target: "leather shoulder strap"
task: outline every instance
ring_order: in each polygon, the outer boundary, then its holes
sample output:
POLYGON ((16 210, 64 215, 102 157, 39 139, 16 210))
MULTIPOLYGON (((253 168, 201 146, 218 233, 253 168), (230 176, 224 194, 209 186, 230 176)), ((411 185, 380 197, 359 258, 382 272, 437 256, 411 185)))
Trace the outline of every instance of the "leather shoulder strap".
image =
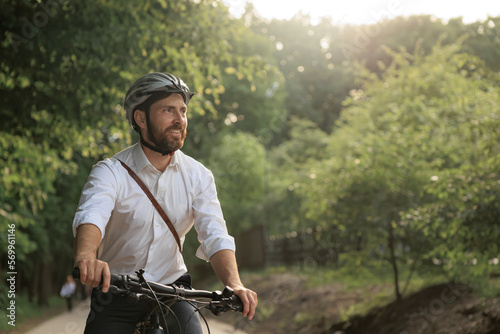
POLYGON ((177 243, 180 252, 182 253, 182 249, 179 236, 172 223, 162 208, 146 186, 143 182, 131 168, 122 161, 118 159, 118 160, 122 165, 128 172, 129 174, 136 182, 141 188, 150 200, 163 219, 173 235, 177 243))

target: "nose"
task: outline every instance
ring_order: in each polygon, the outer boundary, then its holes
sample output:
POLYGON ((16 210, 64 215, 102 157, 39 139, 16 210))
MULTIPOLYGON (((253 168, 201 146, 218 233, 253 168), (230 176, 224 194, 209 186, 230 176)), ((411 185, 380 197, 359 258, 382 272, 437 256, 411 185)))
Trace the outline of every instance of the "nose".
POLYGON ((182 115, 180 111, 179 110, 175 110, 173 113, 173 118, 175 122, 181 122, 182 118, 182 115))
POLYGON ((183 125, 186 123, 186 119, 185 115, 182 111, 178 110, 176 110, 173 114, 173 123, 181 125, 183 125))

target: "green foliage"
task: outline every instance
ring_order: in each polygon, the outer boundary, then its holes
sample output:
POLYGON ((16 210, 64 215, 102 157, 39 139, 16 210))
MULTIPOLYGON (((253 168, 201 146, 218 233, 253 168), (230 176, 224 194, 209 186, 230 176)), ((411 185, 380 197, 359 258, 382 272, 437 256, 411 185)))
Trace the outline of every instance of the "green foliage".
POLYGON ((476 279, 495 270, 494 258, 498 256, 499 178, 499 83, 500 17, 465 25, 459 18, 446 23, 424 16, 392 19, 365 26, 336 26, 326 19, 313 26, 307 16, 299 15, 290 21, 264 21, 254 14, 250 5, 242 20, 233 19, 221 1, 150 0, 126 3, 116 0, 75 2, 67 1, 5 1, 0 4, 0 90, 3 104, 0 114, 0 245, 5 260, 7 224, 16 224, 16 253, 19 269, 27 277, 39 277, 39 283, 21 282, 21 290, 37 286, 41 295, 43 281, 59 281, 71 265, 71 224, 79 193, 93 163, 113 154, 138 139, 131 134, 122 105, 125 91, 135 79, 150 71, 172 72, 183 78, 196 95, 190 104, 189 134, 184 151, 207 164, 214 173, 229 229, 233 235, 263 222, 272 234, 314 226, 335 230, 341 251, 354 253, 360 261, 346 262, 345 270, 391 263, 393 270, 443 272, 449 276, 476 279), (42 278, 44 268, 53 270, 53 278, 42 278))
POLYGON ((233 64, 225 61, 221 64, 223 85, 219 98, 216 102, 217 114, 195 114, 191 117, 189 126, 190 134, 184 147, 185 151, 202 160, 208 159, 211 150, 210 143, 217 142, 220 138, 229 133, 247 132, 257 137, 261 143, 267 146, 282 139, 278 136, 286 120, 287 110, 283 108, 284 92, 284 80, 283 76, 276 66, 270 45, 263 37, 254 33, 238 23, 232 23, 233 34, 224 42, 231 46, 231 54, 234 59, 233 64))
POLYGON ((363 88, 351 94, 336 131, 331 135, 328 159, 319 162, 315 169, 320 171, 314 181, 306 186, 305 198, 310 218, 332 222, 348 233, 359 229, 366 247, 387 245, 376 253, 390 261, 390 248, 395 247, 396 262, 404 265, 415 263, 422 270, 429 270, 421 264, 436 265, 429 260, 434 259, 453 277, 465 277, 466 273, 477 276, 487 273, 488 260, 497 255, 498 230, 494 225, 483 231, 498 214, 497 203, 499 194, 498 173, 500 147, 498 143, 499 127, 497 113, 500 99, 497 75, 488 71, 476 58, 459 53, 460 44, 443 47, 438 46, 430 56, 399 54, 392 54, 393 62, 380 79, 368 73, 363 88), (480 236, 488 234, 492 241, 479 245, 480 236), (478 207, 489 212, 476 212, 478 207))
POLYGON ((274 20, 270 22, 265 22, 253 16, 251 28, 256 32, 266 37, 274 47, 275 58, 279 63, 279 67, 285 77, 287 93, 285 104, 287 109, 291 115, 312 120, 324 131, 330 131, 339 115, 341 110, 341 103, 354 83, 352 68, 345 66, 330 48, 334 47, 340 33, 341 28, 332 25, 332 23, 326 20, 315 26, 310 23, 307 17, 299 17, 288 21, 282 21, 274 20))
POLYGON ((463 50, 482 59, 492 70, 497 71, 500 69, 500 64, 498 60, 500 56, 500 41, 497 37, 500 32, 500 17, 490 17, 483 22, 475 22, 463 27, 457 24, 459 29, 464 29, 469 37, 464 43, 463 50))
POLYGON ((269 152, 269 164, 266 177, 266 192, 264 199, 266 223, 269 233, 285 233, 292 230, 303 229, 309 226, 313 226, 318 222, 309 220, 302 209, 303 196, 299 190, 304 183, 308 183, 316 177, 316 171, 306 169, 311 164, 326 157, 325 150, 327 143, 327 134, 318 128, 315 123, 307 119, 292 117, 288 123, 290 139, 273 148, 269 152))
POLYGON ((226 220, 229 222, 228 227, 231 233, 235 234, 249 229, 257 223, 262 223, 263 198, 265 193, 266 154, 264 148, 253 135, 241 132, 234 135, 227 135, 222 138, 220 144, 213 149, 208 166, 214 172, 220 200, 226 220))
MULTIPOLYGON (((4 1, 0 6, 2 41, 0 51, 0 89, 3 105, 0 116, 4 120, 0 126, 0 232, 4 237, 8 222, 16 224, 16 251, 17 269, 28 277, 38 277, 41 283, 27 282, 20 284, 19 289, 27 289, 29 284, 40 289, 33 294, 41 296, 51 291, 41 288, 44 282, 56 282, 71 269, 71 223, 81 188, 93 163, 122 149, 131 144, 131 135, 122 105, 123 98, 127 88, 139 77, 151 71, 171 72, 183 78, 197 95, 190 104, 192 118, 208 115, 215 119, 227 76, 226 69, 231 67, 242 81, 264 76, 264 74, 255 75, 257 67, 273 72, 272 66, 253 55, 232 53, 228 40, 237 41, 236 35, 245 27, 229 16, 226 7, 219 3, 200 1, 151 0, 125 4, 119 0, 78 2, 62 1, 43 2, 4 1), (40 271, 51 270, 52 277, 43 277, 40 271), (54 270, 50 269, 57 258, 59 264, 54 270), (32 260, 36 251, 37 261, 32 260)), ((0 240, 3 262, 7 238, 0 240)), ((46 298, 42 296, 40 303, 47 303, 46 298)))

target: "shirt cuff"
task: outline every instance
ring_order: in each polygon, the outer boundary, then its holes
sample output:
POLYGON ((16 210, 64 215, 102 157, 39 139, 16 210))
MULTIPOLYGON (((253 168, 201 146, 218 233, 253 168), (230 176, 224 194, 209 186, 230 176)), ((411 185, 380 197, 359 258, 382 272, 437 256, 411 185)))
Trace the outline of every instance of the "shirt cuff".
POLYGON ((228 249, 229 250, 236 251, 236 248, 233 236, 225 235, 227 236, 221 236, 210 239, 205 240, 198 248, 196 254, 197 257, 208 262, 213 255, 219 251, 228 249))
POLYGON ((80 215, 76 213, 73 223, 73 236, 76 237, 77 229, 80 225, 89 224, 90 224, 94 225, 98 227, 101 233, 101 242, 104 237, 105 233, 106 224, 103 220, 103 218, 98 215, 90 214, 84 215, 80 215))

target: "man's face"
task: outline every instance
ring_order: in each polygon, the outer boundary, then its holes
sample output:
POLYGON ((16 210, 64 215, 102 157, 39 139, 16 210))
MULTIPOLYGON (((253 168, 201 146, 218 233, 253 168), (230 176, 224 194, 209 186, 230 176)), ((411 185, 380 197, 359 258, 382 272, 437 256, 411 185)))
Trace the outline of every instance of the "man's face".
POLYGON ((179 94, 175 93, 165 98, 157 101, 150 106, 149 114, 150 120, 151 131, 148 131, 145 138, 151 143, 162 149, 173 151, 180 149, 183 145, 187 132, 187 107, 184 102, 183 97, 179 94), (155 138, 150 138, 151 135, 155 138))

